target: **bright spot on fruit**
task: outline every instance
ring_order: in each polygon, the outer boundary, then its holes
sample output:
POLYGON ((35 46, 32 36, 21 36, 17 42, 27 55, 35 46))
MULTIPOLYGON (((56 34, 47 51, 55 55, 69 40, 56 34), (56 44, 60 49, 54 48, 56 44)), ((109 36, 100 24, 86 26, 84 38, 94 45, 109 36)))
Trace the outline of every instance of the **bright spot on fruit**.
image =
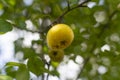
POLYGON ((103 52, 107 50, 108 51, 110 51, 110 46, 107 44, 106 44, 102 47, 101 48, 102 53, 103 52))
POLYGON ((98 73, 101 74, 105 74, 107 71, 106 67, 102 66, 99 66, 98 69, 98 73))

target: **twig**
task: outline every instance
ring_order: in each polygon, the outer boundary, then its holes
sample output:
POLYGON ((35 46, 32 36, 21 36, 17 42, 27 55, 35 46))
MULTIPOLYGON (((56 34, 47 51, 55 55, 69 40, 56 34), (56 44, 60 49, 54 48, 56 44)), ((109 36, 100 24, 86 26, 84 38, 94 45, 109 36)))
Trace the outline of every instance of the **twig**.
POLYGON ((70 5, 68 0, 67 0, 68 4, 68 9, 64 12, 54 21, 53 21, 51 25, 49 25, 49 28, 53 25, 61 21, 64 16, 71 11, 77 8, 82 7, 87 7, 82 4, 84 4, 92 0, 86 0, 78 5, 72 8, 70 8, 70 5))
POLYGON ((119 12, 120 11, 116 10, 113 12, 112 13, 109 18, 109 20, 113 20, 111 19, 113 18, 115 14, 119 12))
MULTIPOLYGON (((50 67, 51 61, 47 64, 48 70, 50 70, 50 67)), ((49 74, 48 72, 46 79, 47 80, 49 79, 49 74)))
POLYGON ((70 1, 68 0, 67 1, 68 10, 70 10, 70 1))
POLYGON ((86 57, 88 58, 84 59, 82 68, 81 69, 81 70, 78 75, 76 80, 78 80, 81 76, 81 74, 83 71, 90 58, 91 57, 86 57))
MULTIPOLYGON (((83 71, 86 65, 91 57, 91 55, 89 56, 88 57, 84 59, 82 68, 81 69, 81 70, 78 75, 77 78, 78 80, 80 78, 83 71)), ((95 47, 96 47, 96 43, 94 43, 90 51, 88 52, 92 53, 93 52, 95 47)))

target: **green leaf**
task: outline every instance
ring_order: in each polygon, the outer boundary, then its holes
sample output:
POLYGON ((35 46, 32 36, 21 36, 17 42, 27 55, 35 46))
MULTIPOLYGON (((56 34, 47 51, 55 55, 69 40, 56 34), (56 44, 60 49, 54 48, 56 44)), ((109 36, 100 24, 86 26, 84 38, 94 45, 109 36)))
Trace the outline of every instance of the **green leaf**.
POLYGON ((47 71, 46 70, 44 67, 44 64, 40 58, 38 57, 31 57, 33 58, 29 58, 27 65, 29 70, 33 73, 37 75, 38 76, 47 71))
POLYGON ((9 5, 14 6, 16 4, 16 0, 7 0, 9 5))
POLYGON ((29 72, 25 65, 24 66, 20 66, 16 74, 16 80, 29 80, 29 72))
POLYGON ((13 28, 11 24, 5 20, 0 19, 0 34, 3 34, 12 30, 13 28))
POLYGON ((0 75, 0 80, 13 80, 10 76, 4 75, 0 75))
POLYGON ((26 29, 26 25, 25 20, 21 20, 23 19, 19 20, 16 20, 16 26, 21 29, 26 29))
POLYGON ((12 66, 8 66, 10 67, 6 67, 5 70, 6 74, 14 78, 15 78, 16 72, 17 72, 15 68, 12 66))
POLYGON ((49 74, 51 74, 51 75, 59 77, 60 75, 58 71, 56 70, 51 71, 49 74))
POLYGON ((24 59, 30 58, 35 56, 38 55, 34 52, 36 51, 31 48, 22 48, 22 50, 24 54, 24 59))
POLYGON ((16 66, 21 67, 19 66, 24 66, 24 64, 15 62, 9 62, 5 65, 8 66, 16 66))
POLYGON ((29 80, 29 72, 25 64, 14 62, 9 62, 5 65, 9 67, 10 66, 18 66, 19 67, 17 71, 15 76, 17 80, 29 80))
POLYGON ((25 38, 21 38, 17 39, 14 43, 15 47, 15 53, 16 53, 22 50, 23 40, 25 38))

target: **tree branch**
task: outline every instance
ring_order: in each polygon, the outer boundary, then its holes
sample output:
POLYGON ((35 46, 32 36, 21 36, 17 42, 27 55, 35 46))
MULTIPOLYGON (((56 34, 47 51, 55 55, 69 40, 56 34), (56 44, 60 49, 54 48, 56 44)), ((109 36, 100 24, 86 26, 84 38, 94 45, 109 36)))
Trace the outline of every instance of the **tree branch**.
POLYGON ((67 0, 68 4, 68 9, 64 12, 54 21, 53 21, 51 25, 49 25, 49 28, 53 25, 57 23, 61 23, 60 22, 65 15, 71 11, 80 7, 87 7, 82 4, 84 4, 92 0, 86 0, 78 5, 74 7, 70 8, 70 5, 68 0, 67 0))
POLYGON ((113 12, 112 13, 109 17, 109 20, 111 20, 114 16, 116 14, 120 11, 116 10, 113 12))
POLYGON ((68 11, 69 9, 70 11, 70 4, 69 0, 67 0, 68 11))
MULTIPOLYGON (((51 61, 47 64, 48 70, 50 70, 51 61)), ((49 79, 49 74, 48 72, 46 79, 47 80, 49 79)))
POLYGON ((83 71, 90 58, 91 57, 88 57, 84 59, 82 68, 81 69, 81 70, 78 75, 76 80, 78 80, 81 76, 81 74, 83 71))

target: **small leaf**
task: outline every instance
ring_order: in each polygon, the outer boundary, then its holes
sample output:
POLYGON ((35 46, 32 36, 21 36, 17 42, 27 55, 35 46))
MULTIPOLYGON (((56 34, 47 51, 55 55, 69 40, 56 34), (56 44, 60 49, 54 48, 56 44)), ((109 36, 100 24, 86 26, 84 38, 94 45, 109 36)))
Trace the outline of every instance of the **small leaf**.
POLYGON ((60 75, 58 71, 56 70, 52 70, 54 71, 50 71, 52 72, 48 74, 50 74, 54 76, 55 76, 59 77, 60 75))
POLYGON ((3 34, 12 30, 13 28, 11 24, 5 20, 0 19, 0 34, 3 34))
POLYGON ((21 29, 26 29, 26 24, 24 20, 17 20, 16 23, 17 27, 19 27, 21 29))
POLYGON ((0 75, 0 80, 13 80, 10 76, 2 75, 0 75))

